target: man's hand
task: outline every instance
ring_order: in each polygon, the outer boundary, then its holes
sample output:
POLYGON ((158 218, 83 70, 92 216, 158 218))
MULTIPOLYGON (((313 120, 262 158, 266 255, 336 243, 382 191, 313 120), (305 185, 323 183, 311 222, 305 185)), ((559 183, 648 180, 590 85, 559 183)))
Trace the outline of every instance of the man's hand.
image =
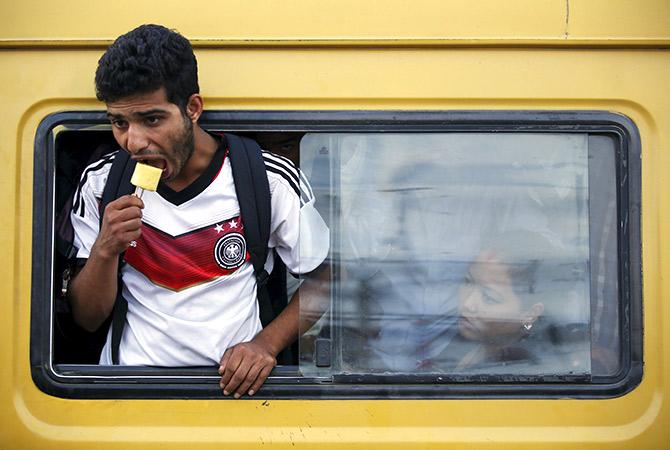
POLYGON ((141 234, 141 224, 142 210, 144 205, 141 199, 133 195, 126 195, 111 202, 106 206, 103 218, 101 229, 93 249, 98 255, 104 258, 111 258, 115 257, 127 249, 131 242, 139 238, 141 234))
POLYGON ((277 363, 275 355, 261 343, 255 339, 249 342, 241 343, 227 349, 222 358, 219 370, 221 377, 220 386, 225 396, 233 394, 235 398, 239 398, 246 393, 251 397, 258 391, 277 363))
POLYGON ((330 291, 324 289, 328 286, 329 274, 329 269, 325 266, 319 273, 319 282, 311 283, 305 283, 294 295, 284 310, 255 337, 249 342, 239 344, 226 350, 221 360, 219 371, 221 377, 220 386, 225 396, 232 394, 237 398, 245 394, 252 396, 259 390, 277 363, 276 356, 285 348, 298 338, 299 330, 307 331, 314 322, 306 319, 301 325, 300 312, 300 290, 315 291, 323 291, 321 297, 330 291))

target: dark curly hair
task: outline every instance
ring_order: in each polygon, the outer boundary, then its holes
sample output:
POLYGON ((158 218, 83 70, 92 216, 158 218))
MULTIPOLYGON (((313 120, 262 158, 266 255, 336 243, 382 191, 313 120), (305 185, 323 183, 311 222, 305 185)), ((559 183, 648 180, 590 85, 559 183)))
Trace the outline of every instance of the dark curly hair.
POLYGON ((159 25, 145 24, 117 38, 99 60, 95 78, 97 99, 106 102, 113 102, 128 96, 152 92, 161 88, 165 88, 168 101, 177 105, 184 111, 189 98, 193 94, 199 92, 197 72, 197 62, 189 41, 177 32, 159 25))

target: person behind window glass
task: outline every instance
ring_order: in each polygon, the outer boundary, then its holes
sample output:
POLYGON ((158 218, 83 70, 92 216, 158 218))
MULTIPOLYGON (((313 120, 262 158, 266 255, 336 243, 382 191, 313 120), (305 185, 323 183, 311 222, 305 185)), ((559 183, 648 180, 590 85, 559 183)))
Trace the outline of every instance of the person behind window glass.
MULTIPOLYGON (((453 343, 449 351, 460 352, 460 360, 456 366, 456 372, 468 372, 487 367, 490 373, 520 372, 539 373, 544 370, 533 366, 549 366, 549 361, 559 357, 558 345, 564 344, 559 324, 546 323, 543 319, 547 302, 561 302, 556 293, 556 281, 562 277, 560 265, 554 256, 555 252, 547 239, 536 233, 518 232, 495 236, 471 264, 458 292, 459 312, 458 330, 462 341, 453 343), (501 364, 506 365, 518 364, 531 367, 527 369, 502 368, 501 364)), ((569 360, 562 363, 563 370, 584 363, 578 360, 572 365, 569 360)))
MULTIPOLYGON (((119 353, 121 365, 186 366, 219 365, 222 392, 227 395, 255 394, 276 363, 276 355, 297 337, 299 328, 299 305, 297 295, 277 318, 263 330, 258 315, 255 276, 244 245, 244 224, 240 214, 224 137, 208 133, 197 124, 204 108, 197 77, 197 62, 189 41, 178 33, 157 25, 144 25, 118 38, 100 59, 95 78, 98 99, 105 102, 116 142, 136 160, 163 170, 158 192, 145 192, 142 198, 126 195, 108 204, 100 227, 98 206, 114 155, 108 155, 84 171, 72 214, 76 245, 82 266, 72 282, 69 294, 75 320, 88 331, 98 329, 110 315, 116 295, 119 255, 125 251, 122 271, 123 295, 129 305, 119 353)), ((264 152, 271 197, 272 218, 269 247, 274 248, 293 274, 312 272, 323 260, 328 250, 328 230, 312 205, 315 198, 292 181, 300 178, 294 164, 283 158, 264 152)), ((99 363, 111 364, 110 333, 99 363)), ((265 269, 272 271, 271 251, 265 269)))

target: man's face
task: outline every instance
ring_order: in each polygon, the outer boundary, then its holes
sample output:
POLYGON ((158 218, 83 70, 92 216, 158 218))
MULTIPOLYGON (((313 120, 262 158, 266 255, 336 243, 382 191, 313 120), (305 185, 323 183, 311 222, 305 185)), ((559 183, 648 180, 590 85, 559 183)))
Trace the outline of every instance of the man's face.
POLYGON ((150 93, 133 95, 107 104, 107 115, 111 123, 114 136, 120 146, 131 154, 132 159, 163 169, 162 181, 171 181, 178 177, 187 163, 194 150, 194 142, 193 123, 186 117, 178 106, 168 101, 165 90, 163 88, 150 93))

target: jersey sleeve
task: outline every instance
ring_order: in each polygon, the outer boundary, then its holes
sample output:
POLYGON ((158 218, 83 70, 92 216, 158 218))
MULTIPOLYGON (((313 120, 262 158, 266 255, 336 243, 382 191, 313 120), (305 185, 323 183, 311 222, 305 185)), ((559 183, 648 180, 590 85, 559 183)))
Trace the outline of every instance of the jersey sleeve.
POLYGON ((84 185, 78 193, 83 207, 77 210, 73 209, 71 212, 71 220, 74 232, 74 245, 77 249, 77 253, 76 257, 79 259, 86 259, 90 256, 91 249, 96 239, 99 232, 99 219, 98 204, 90 185, 84 185))
POLYGON ((269 246, 275 249, 290 272, 294 274, 305 274, 317 268, 325 259, 328 254, 330 245, 329 229, 314 205, 315 199, 306 177, 286 159, 265 153, 264 156, 270 184, 272 217, 271 222, 271 231, 269 246))
POLYGON ((87 259, 90 255, 91 249, 97 238, 99 232, 100 222, 100 216, 99 207, 100 201, 112 159, 108 158, 107 159, 88 167, 84 172, 80 183, 73 200, 73 205, 70 215, 74 236, 73 243, 77 250, 76 259, 87 259))

